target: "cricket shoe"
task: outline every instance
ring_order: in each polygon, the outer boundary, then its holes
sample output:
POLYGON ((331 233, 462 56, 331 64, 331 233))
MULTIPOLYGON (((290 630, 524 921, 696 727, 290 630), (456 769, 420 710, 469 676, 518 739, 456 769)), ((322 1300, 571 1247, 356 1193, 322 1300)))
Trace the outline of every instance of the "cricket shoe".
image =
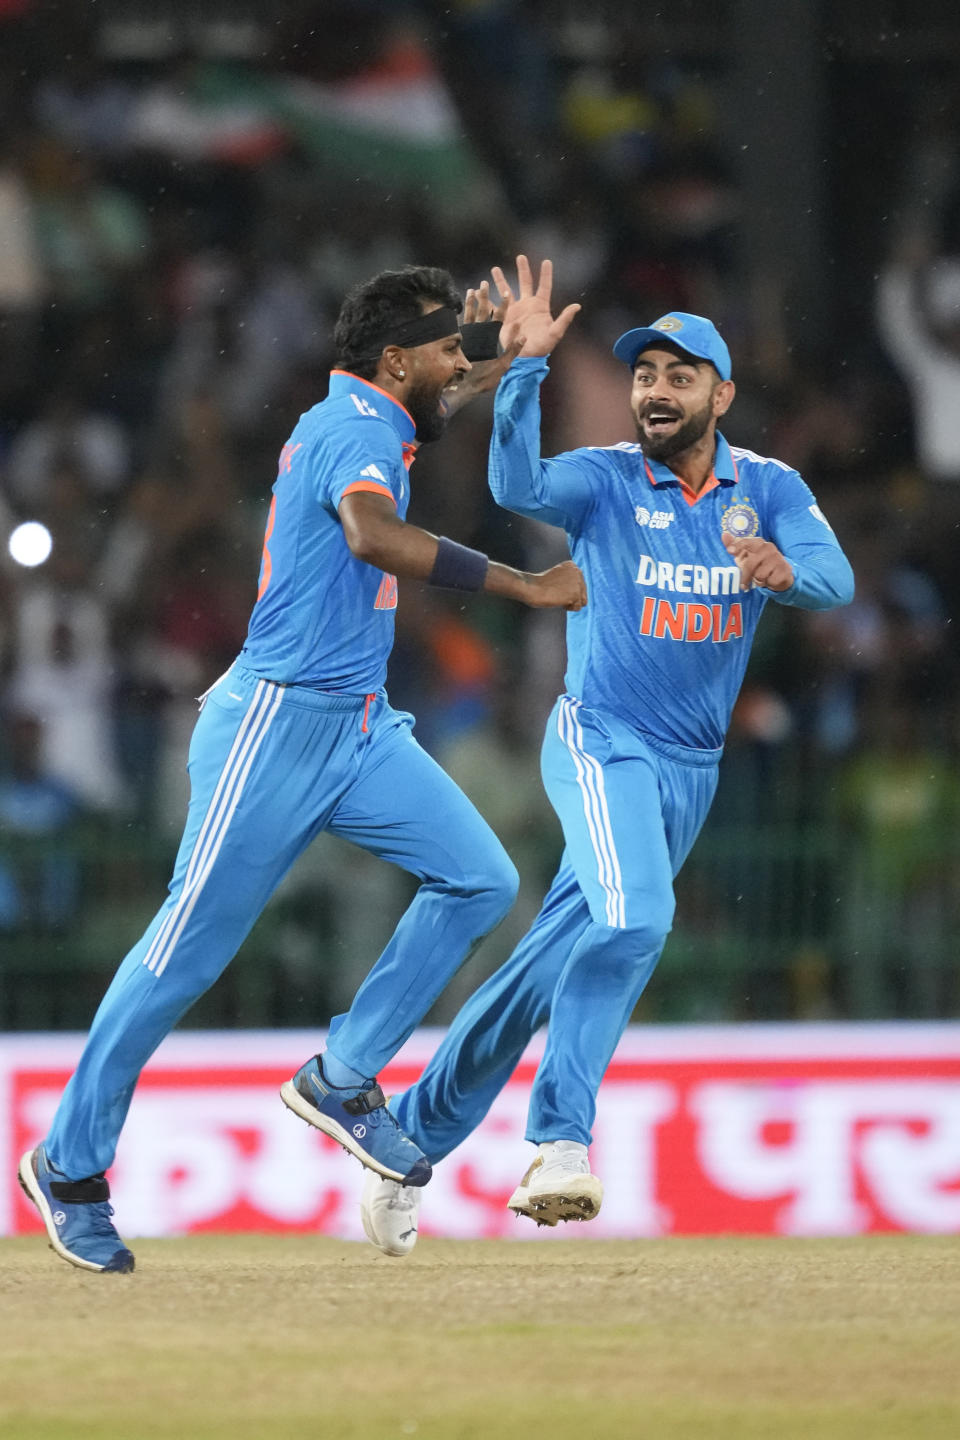
POLYGON ((365 1234, 372 1244, 388 1256, 401 1257, 410 1253, 416 1243, 418 1231, 418 1217, 423 1192, 421 1187, 413 1187, 382 1178, 371 1169, 365 1175, 361 1199, 361 1218, 365 1234))
POLYGON ((324 1076, 320 1056, 314 1056, 280 1090, 281 1099, 294 1113, 332 1138, 368 1168, 386 1179, 414 1187, 426 1185, 433 1171, 424 1154, 404 1133, 387 1107, 383 1093, 377 1081, 368 1082, 365 1088, 352 1087, 343 1089, 330 1085, 324 1076))
POLYGON ((537 1154, 522 1180, 509 1199, 507 1206, 517 1214, 529 1217, 539 1225, 555 1226, 561 1221, 594 1219, 601 1207, 603 1195, 602 1182, 590 1172, 586 1145, 571 1140, 541 1143, 537 1154))
POLYGON ((21 1157, 18 1174, 21 1186, 42 1217, 52 1249, 68 1262, 80 1268, 100 1272, 128 1273, 135 1269, 134 1255, 125 1246, 112 1222, 113 1209, 109 1202, 109 1186, 103 1174, 72 1182, 49 1164, 44 1148, 41 1144, 21 1157))

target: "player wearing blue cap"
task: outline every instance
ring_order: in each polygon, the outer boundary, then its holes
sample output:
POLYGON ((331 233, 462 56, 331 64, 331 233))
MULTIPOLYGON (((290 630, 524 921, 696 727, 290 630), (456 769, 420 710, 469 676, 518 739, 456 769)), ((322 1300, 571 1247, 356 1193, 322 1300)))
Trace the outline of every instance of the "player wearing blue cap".
MULTIPOLYGON (((566 840, 560 867, 536 921, 507 962, 466 1002, 419 1081, 391 1104, 402 1126, 434 1163, 454 1149, 485 1115, 535 1031, 547 1023, 546 1043, 529 1104, 527 1136, 539 1149, 508 1206, 540 1223, 591 1219, 601 1207, 602 1187, 587 1160, 597 1093, 610 1059, 661 953, 674 914, 673 880, 692 846, 714 796, 722 745, 760 615, 768 600, 815 609, 847 604, 854 594, 851 569, 811 492, 791 467, 730 446, 715 427, 735 397, 728 348, 709 319, 676 311, 620 337, 613 351, 631 370, 636 441, 540 459, 539 391, 558 332, 550 313, 551 268, 545 261, 535 288, 528 262, 518 257, 519 295, 515 298, 500 271, 493 274, 505 302, 504 339, 521 332, 526 342, 496 393, 490 487, 502 506, 564 528, 589 586, 590 606, 567 620, 567 685, 549 717, 542 752, 542 774, 566 840)), ((367 1173, 360 1212, 369 1238, 388 1254, 404 1255, 415 1243, 419 1194, 367 1173)))
MULTIPOLYGON (((115 974, 44 1143, 23 1155, 18 1173, 58 1255, 83 1269, 131 1271, 135 1262, 113 1225, 106 1177, 140 1070, 170 1029, 226 967, 284 874, 317 834, 326 829, 418 875, 422 885, 346 1014, 335 1018, 324 1055, 312 1057, 280 1091, 286 1105, 384 1176, 419 1187, 430 1177, 430 1165, 387 1109, 375 1075, 405 1041, 478 940, 500 920, 516 896, 517 875, 501 844, 461 791, 413 740, 411 715, 392 710, 383 686, 393 638, 398 576, 465 591, 485 590, 541 607, 579 608, 586 600, 583 577, 572 561, 532 575, 489 561, 485 555, 405 523, 410 467, 417 445, 440 436, 447 415, 466 395, 494 385, 518 347, 474 371, 462 345, 484 325, 459 327, 460 300, 446 271, 425 267, 379 274, 346 297, 334 335, 339 360, 326 399, 303 415, 283 449, 266 527, 258 593, 241 656, 205 697, 189 750, 190 806, 168 899, 115 974)), ((468 293, 469 316, 489 307, 485 298, 468 293)))

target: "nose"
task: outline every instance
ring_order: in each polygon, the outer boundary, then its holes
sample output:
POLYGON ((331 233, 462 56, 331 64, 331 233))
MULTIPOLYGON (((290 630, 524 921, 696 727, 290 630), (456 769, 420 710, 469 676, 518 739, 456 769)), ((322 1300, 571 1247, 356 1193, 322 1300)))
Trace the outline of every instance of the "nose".
POLYGON ((647 397, 660 399, 669 397, 672 398, 667 376, 659 374, 654 376, 652 384, 647 389, 647 397))

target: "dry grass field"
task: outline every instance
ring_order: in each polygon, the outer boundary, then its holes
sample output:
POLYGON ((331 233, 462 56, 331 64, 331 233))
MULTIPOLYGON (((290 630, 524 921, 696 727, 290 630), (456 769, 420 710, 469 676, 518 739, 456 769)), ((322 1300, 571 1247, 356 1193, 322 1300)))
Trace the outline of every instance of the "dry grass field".
POLYGON ((954 1440, 960 1433, 960 1240, 886 1237, 853 1241, 701 1240, 598 1242, 579 1234, 552 1244, 424 1241, 407 1261, 388 1260, 369 1248, 320 1238, 216 1237, 138 1242, 135 1276, 98 1276, 68 1268, 37 1239, 0 1241, 0 1437, 13 1440, 312 1440, 760 1440, 954 1440))

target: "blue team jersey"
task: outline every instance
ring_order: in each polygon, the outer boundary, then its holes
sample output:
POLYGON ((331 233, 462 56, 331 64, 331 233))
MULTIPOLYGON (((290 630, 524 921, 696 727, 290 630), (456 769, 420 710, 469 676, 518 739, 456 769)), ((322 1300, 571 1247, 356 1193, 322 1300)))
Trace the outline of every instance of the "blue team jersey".
POLYGON ((366 490, 391 496, 402 520, 409 504, 408 472, 414 453, 415 422, 403 406, 378 387, 347 372, 332 371, 327 398, 302 415, 281 455, 266 527, 258 593, 242 653, 244 664, 265 679, 345 694, 373 694, 384 684, 387 662, 393 644, 397 579, 356 558, 348 547, 338 513, 339 502, 349 493, 366 490))
POLYGON ((563 527, 587 584, 588 606, 567 616, 567 690, 587 706, 612 712, 643 732, 667 742, 703 751, 721 748, 759 618, 768 598, 809 609, 849 603, 853 593, 852 571, 827 520, 800 475, 785 464, 730 446, 718 433, 714 473, 695 497, 666 465, 647 460, 639 443, 581 449, 544 461, 539 456, 539 387, 547 372, 546 362, 532 357, 513 362, 496 392, 489 482, 496 501, 507 508, 563 527), (792 564, 796 582, 785 592, 739 589, 740 573, 721 541, 723 532, 771 539, 792 564))

